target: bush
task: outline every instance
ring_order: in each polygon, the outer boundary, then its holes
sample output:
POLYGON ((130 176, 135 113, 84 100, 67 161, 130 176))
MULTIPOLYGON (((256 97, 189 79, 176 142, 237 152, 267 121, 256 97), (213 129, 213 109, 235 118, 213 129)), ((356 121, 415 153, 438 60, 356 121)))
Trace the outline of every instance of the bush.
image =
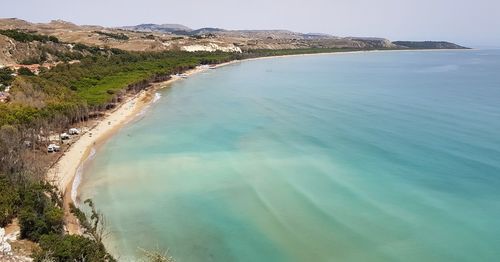
POLYGON ((11 38, 17 41, 22 42, 30 42, 34 41, 47 42, 51 41, 49 42, 59 43, 59 39, 53 36, 42 35, 31 33, 25 32, 18 30, 0 30, 0 34, 11 38))
POLYGON ((106 36, 114 39, 121 40, 129 40, 129 37, 126 35, 122 33, 112 33, 100 31, 94 31, 94 33, 98 33, 97 34, 106 36))
POLYGON ((41 262, 48 258, 52 261, 58 262, 69 261, 116 261, 111 255, 107 253, 103 245, 82 236, 72 235, 63 235, 52 234, 48 235, 45 235, 41 237, 39 242, 41 250, 34 256, 35 260, 33 261, 41 262))
POLYGON ((34 73, 29 70, 29 69, 25 67, 20 67, 22 68, 18 69, 18 73, 19 75, 30 76, 34 76, 34 73))
POLYGON ((12 219, 17 211, 17 207, 20 201, 18 192, 16 187, 11 183, 4 177, 0 177, 0 227, 3 227, 10 223, 12 219))
POLYGON ((21 238, 25 238, 34 241, 38 241, 44 234, 63 233, 63 210, 59 207, 57 202, 47 196, 47 193, 51 193, 47 186, 42 184, 36 183, 28 187, 20 192, 21 201, 21 209, 19 212, 19 221, 21 229, 21 238))
POLYGON ((6 68, 0 68, 0 84, 2 84, 6 86, 10 85, 13 79, 13 76, 11 75, 13 72, 10 68, 4 67, 6 68))

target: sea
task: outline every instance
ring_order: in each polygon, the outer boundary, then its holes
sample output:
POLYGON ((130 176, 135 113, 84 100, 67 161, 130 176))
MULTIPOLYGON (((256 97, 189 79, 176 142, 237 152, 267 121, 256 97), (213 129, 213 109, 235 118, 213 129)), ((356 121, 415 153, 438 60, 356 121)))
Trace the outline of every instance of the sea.
POLYGON ((388 51, 281 57, 245 61, 206 71, 181 80, 158 92, 156 102, 98 149, 94 158, 85 165, 78 194, 79 202, 90 197, 105 216, 107 232, 106 245, 119 261, 138 261, 144 257, 144 250, 166 253, 178 262, 211 261, 223 262, 236 261, 248 262, 265 261, 500 261, 500 50, 446 50, 442 51, 388 51))

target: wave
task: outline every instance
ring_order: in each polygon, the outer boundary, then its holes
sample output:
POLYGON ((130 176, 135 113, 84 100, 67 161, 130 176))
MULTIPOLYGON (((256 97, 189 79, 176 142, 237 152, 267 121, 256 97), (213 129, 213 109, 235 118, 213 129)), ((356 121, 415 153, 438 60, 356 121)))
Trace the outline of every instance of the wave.
POLYGON ((138 117, 143 117, 147 111, 148 111, 152 104, 153 104, 160 100, 162 96, 159 92, 155 93, 154 97, 151 102, 151 103, 145 106, 140 112, 135 115, 138 117))
POLYGON ((152 103, 155 103, 162 97, 160 93, 156 92, 154 97, 152 101, 152 103))
POLYGON ((84 171, 84 166, 86 163, 94 158, 96 154, 96 149, 92 147, 88 157, 79 165, 76 172, 75 177, 72 184, 71 195, 72 202, 77 206, 78 206, 77 198, 78 194, 78 189, 81 183, 83 171, 84 171))

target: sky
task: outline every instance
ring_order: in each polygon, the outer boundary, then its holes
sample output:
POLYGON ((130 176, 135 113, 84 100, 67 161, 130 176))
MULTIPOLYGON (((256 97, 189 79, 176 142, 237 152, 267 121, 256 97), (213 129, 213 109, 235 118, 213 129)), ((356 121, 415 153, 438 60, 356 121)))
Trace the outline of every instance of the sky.
POLYGON ((134 25, 144 23, 179 23, 192 28, 213 27, 228 29, 287 29, 300 32, 328 33, 339 36, 351 36, 384 37, 393 40, 444 40, 466 45, 481 46, 500 46, 500 0, 340 0, 247 0, 243 1, 233 0, 138 0, 134 1, 114 0, 1 0, 0 9, 0 18, 14 17, 34 22, 47 22, 51 20, 60 19, 80 24, 112 26, 134 25))

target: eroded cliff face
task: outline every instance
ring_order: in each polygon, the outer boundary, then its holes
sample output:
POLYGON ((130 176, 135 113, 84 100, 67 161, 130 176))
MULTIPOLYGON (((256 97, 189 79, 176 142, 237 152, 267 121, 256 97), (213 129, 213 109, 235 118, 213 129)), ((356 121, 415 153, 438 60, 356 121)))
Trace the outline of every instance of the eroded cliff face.
POLYGON ((22 60, 26 59, 30 56, 35 55, 40 55, 40 50, 38 44, 34 43, 21 43, 14 40, 6 36, 0 35, 0 65, 6 65, 19 63, 22 60))

